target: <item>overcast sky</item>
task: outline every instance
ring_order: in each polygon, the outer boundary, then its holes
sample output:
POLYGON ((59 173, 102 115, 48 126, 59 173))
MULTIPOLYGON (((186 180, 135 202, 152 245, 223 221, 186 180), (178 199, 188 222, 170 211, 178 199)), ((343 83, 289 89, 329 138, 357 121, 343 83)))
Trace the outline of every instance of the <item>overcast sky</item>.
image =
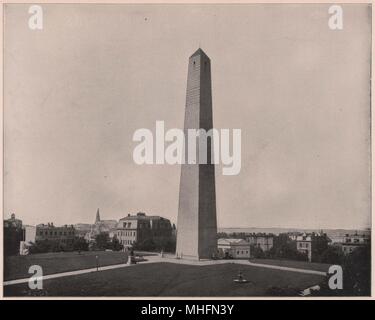
POLYGON ((6 218, 13 212, 27 224, 52 222, 56 225, 81 222, 94 222, 96 209, 100 208, 102 219, 119 219, 128 214, 140 211, 177 220, 180 167, 167 165, 137 165, 133 162, 132 153, 136 143, 132 141, 133 132, 140 127, 154 129, 156 120, 164 120, 167 128, 183 128, 188 58, 200 45, 211 59, 214 128, 242 128, 242 169, 238 176, 223 176, 219 165, 216 171, 218 227, 364 228, 370 226, 370 169, 369 150, 371 10, 369 5, 344 5, 344 30, 328 29, 328 5, 220 5, 211 6, 153 5, 44 5, 44 29, 35 32, 28 28, 28 5, 5 5, 5 182, 4 213, 6 218))

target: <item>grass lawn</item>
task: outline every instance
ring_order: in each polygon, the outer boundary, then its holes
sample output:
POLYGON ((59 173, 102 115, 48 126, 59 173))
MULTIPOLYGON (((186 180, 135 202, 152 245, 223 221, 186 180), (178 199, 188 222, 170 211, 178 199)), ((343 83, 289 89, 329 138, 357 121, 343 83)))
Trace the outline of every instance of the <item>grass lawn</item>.
POLYGON ((43 274, 45 275, 68 271, 90 268, 96 267, 96 260, 95 256, 98 256, 98 259, 100 266, 104 266, 123 263, 127 263, 127 254, 123 252, 97 251, 89 251, 80 253, 76 252, 47 253, 39 254, 34 254, 26 256, 18 256, 4 257, 4 281, 29 277, 28 270, 31 265, 40 265, 43 269, 43 274))
POLYGON ((312 270, 317 271, 327 272, 331 264, 317 263, 313 263, 302 261, 271 259, 251 259, 251 262, 255 263, 264 264, 275 265, 284 267, 288 267, 295 268, 312 270))
MULTIPOLYGON (((231 263, 221 265, 199 266, 193 266, 168 263, 156 263, 154 264, 140 264, 129 267, 55 279, 45 280, 43 284, 43 294, 49 296, 245 296, 263 296, 267 294, 267 289, 274 286, 304 289, 318 283, 323 280, 323 276, 305 274, 243 265, 239 266, 231 263), (236 277, 240 268, 243 275, 249 282, 245 284, 236 284, 232 281, 236 277)), ((22 296, 31 294, 26 283, 4 287, 4 296, 22 296)))

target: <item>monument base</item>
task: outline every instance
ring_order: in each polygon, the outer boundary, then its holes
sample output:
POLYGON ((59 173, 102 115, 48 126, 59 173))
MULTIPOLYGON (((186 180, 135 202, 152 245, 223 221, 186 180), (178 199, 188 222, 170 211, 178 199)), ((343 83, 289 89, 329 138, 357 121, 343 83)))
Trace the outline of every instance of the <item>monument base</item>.
POLYGON ((211 257, 212 258, 206 257, 201 257, 193 255, 177 254, 175 256, 176 259, 188 260, 197 261, 204 261, 215 260, 211 257))

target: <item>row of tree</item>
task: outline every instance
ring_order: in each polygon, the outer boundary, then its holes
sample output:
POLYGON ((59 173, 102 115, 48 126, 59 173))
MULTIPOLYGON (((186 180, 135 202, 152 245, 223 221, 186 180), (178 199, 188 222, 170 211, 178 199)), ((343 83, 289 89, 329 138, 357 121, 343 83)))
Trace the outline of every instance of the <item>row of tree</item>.
MULTIPOLYGON (((101 233, 95 236, 94 241, 90 243, 81 237, 76 237, 71 241, 63 242, 57 239, 53 240, 46 239, 37 241, 29 246, 29 253, 33 254, 38 253, 70 251, 74 251, 103 250, 109 250, 118 251, 123 250, 124 247, 116 237, 110 238, 108 233, 101 233)), ((176 246, 176 241, 174 237, 155 237, 153 238, 149 238, 139 242, 135 242, 133 245, 133 250, 150 251, 154 251, 175 252, 176 246)), ((19 243, 22 239, 22 233, 17 237, 12 234, 5 233, 6 244, 4 252, 7 255, 17 255, 19 251, 19 243)), ((16 232, 13 229, 12 232, 16 232)))
MULTIPOLYGON (((301 261, 308 261, 308 257, 306 253, 301 252, 297 250, 296 241, 290 239, 289 234, 283 233, 285 234, 274 235, 273 240, 273 247, 268 251, 264 251, 259 247, 255 245, 251 245, 251 250, 250 250, 252 257, 257 258, 286 259, 301 261)), ((315 262, 335 264, 339 264, 343 263, 345 257, 341 249, 335 246, 329 246, 328 243, 329 239, 325 236, 320 236, 314 243, 312 250, 312 261, 315 262)), ((246 239, 247 233, 233 233, 229 234, 222 232, 218 234, 218 238, 239 238, 246 239)))
POLYGON ((312 295, 327 296, 371 296, 371 246, 368 244, 357 248, 351 253, 343 258, 341 264, 343 271, 343 288, 341 289, 332 290, 329 286, 329 275, 320 283, 320 290, 312 293, 312 295))
POLYGON ((82 238, 77 237, 72 241, 64 243, 58 240, 50 240, 48 239, 36 241, 36 242, 31 244, 29 248, 29 253, 33 254, 38 253, 54 252, 69 251, 88 251, 88 243, 82 238))
POLYGON ((108 250, 119 251, 123 249, 123 246, 115 236, 111 240, 108 233, 101 233, 97 235, 96 234, 95 240, 90 247, 91 250, 108 250))
POLYGON ((97 235, 94 242, 90 245, 83 237, 77 237, 72 241, 66 242, 64 243, 58 240, 50 240, 46 239, 32 243, 29 248, 29 252, 33 254, 36 253, 54 252, 69 251, 79 251, 77 252, 92 250, 108 250, 119 251, 123 249, 123 247, 120 243, 117 238, 110 239, 108 233, 102 233, 97 235))
MULTIPOLYGON (((331 289, 329 286, 329 278, 333 275, 328 275, 319 284, 320 290, 313 290, 310 295, 315 296, 371 296, 371 249, 370 245, 365 245, 355 249, 351 254, 344 255, 338 247, 330 246, 324 251, 320 257, 321 262, 333 265, 340 265, 342 268, 342 273, 343 289, 331 289)), ((268 288, 267 295, 280 296, 295 296, 299 294, 301 288, 281 287, 276 286, 268 288)))
POLYGON ((149 238, 144 240, 140 242, 135 242, 133 245, 134 250, 147 251, 155 251, 159 252, 161 251, 174 253, 176 249, 176 239, 173 237, 155 237, 153 238, 149 238))
MULTIPOLYGON (((261 248, 253 248, 254 257, 261 258, 291 259, 292 260, 308 261, 308 256, 304 253, 297 250, 296 243, 293 239, 292 241, 287 234, 281 234, 274 237, 274 246, 267 252, 263 252, 261 248)), ((328 245, 328 239, 321 237, 313 244, 312 251, 312 262, 326 263, 331 264, 343 264, 345 257, 340 247, 328 245)))
MULTIPOLYGON (((162 251, 167 252, 175 252, 176 246, 176 239, 173 237, 155 237, 151 238, 148 238, 141 241, 137 241, 132 244, 132 248, 135 250, 144 251, 151 251, 158 252, 162 251)), ((111 240, 106 232, 101 234, 97 235, 93 244, 91 248, 95 250, 104 250, 108 249, 116 251, 122 250, 123 246, 115 236, 111 240)))

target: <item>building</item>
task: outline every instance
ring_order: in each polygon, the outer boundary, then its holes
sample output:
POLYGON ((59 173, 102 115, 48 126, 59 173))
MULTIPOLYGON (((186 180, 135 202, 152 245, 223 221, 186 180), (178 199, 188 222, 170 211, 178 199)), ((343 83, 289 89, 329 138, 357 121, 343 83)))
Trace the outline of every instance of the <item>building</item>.
POLYGON ((22 220, 16 219, 16 217, 14 213, 12 213, 10 219, 4 220, 4 227, 11 227, 18 228, 22 228, 22 220))
POLYGON ((288 236, 290 240, 295 241, 297 241, 297 237, 304 235, 304 234, 305 233, 296 231, 294 232, 288 232, 288 236))
POLYGON ((316 233, 314 232, 310 234, 305 233, 296 237, 296 247, 299 252, 306 254, 309 262, 314 261, 315 257, 323 253, 328 247, 330 240, 325 233, 316 233))
POLYGON ((341 245, 342 252, 346 255, 350 254, 351 253, 356 249, 359 247, 362 247, 370 244, 370 236, 365 234, 360 234, 356 233, 352 235, 348 234, 345 235, 344 240, 341 245))
POLYGON ((249 259, 250 257, 250 243, 247 241, 243 239, 234 239, 220 238, 222 239, 218 239, 218 248, 219 256, 223 258, 244 259, 249 259))
POLYGON ((12 213, 10 219, 8 219, 4 220, 3 226, 4 236, 4 256, 17 255, 19 252, 20 244, 23 239, 23 236, 22 221, 16 218, 14 213, 12 213))
POLYGON ((309 235, 299 235, 301 236, 296 236, 296 242, 297 250, 302 253, 306 254, 306 257, 307 255, 309 261, 312 261, 312 237, 309 235))
POLYGON ((115 220, 101 220, 100 215, 99 209, 98 207, 96 214, 96 218, 94 224, 91 225, 90 230, 90 231, 86 233, 84 237, 87 241, 91 242, 95 240, 95 238, 98 234, 103 233, 114 234, 113 230, 116 230, 117 226, 117 221, 115 220))
MULTIPOLYGON (((207 154, 200 154, 199 148, 197 148, 196 156, 197 160, 206 156, 207 164, 199 164, 198 160, 196 164, 182 164, 181 169, 177 231, 176 256, 190 259, 211 258, 217 251, 217 230, 216 207, 215 182, 215 169, 214 164, 211 164, 211 140, 207 139, 207 154)), ((210 58, 199 48, 189 59, 188 70, 185 113, 184 131, 186 137, 188 129, 203 129, 207 131, 213 128, 212 109, 211 76, 210 58)))
POLYGON ((90 232, 92 227, 92 224, 84 223, 78 223, 74 225, 74 227, 76 231, 76 236, 84 238, 86 235, 86 234, 90 232))
POLYGON ((28 253, 28 247, 36 241, 36 227, 28 225, 23 225, 22 220, 16 218, 15 214, 13 212, 10 219, 4 220, 4 255, 15 255, 19 254, 23 255, 28 253))
POLYGON ((29 245, 36 242, 36 227, 34 226, 28 225, 24 225, 23 228, 23 241, 28 245, 29 245))
POLYGON ((164 238, 170 238, 172 235, 172 226, 170 220, 159 216, 147 216, 145 213, 139 212, 135 215, 128 214, 128 216, 120 219, 117 225, 117 228, 114 234, 120 242, 126 248, 132 247, 135 242, 141 242, 147 239, 164 238))
POLYGON ((250 243, 251 246, 254 246, 260 248, 264 252, 268 251, 273 247, 273 243, 274 237, 272 234, 260 233, 254 233, 252 234, 251 234, 246 237, 246 241, 250 243))
POLYGON ((73 225, 66 225, 59 227, 55 227, 52 222, 47 224, 40 224, 36 226, 36 236, 35 238, 36 242, 45 240, 56 241, 60 244, 64 246, 73 244, 75 236, 75 230, 73 225))
POLYGON ((23 238, 21 242, 20 241, 19 254, 21 255, 25 255, 29 254, 29 247, 36 242, 36 228, 35 226, 25 225, 22 227, 23 231, 23 238))

